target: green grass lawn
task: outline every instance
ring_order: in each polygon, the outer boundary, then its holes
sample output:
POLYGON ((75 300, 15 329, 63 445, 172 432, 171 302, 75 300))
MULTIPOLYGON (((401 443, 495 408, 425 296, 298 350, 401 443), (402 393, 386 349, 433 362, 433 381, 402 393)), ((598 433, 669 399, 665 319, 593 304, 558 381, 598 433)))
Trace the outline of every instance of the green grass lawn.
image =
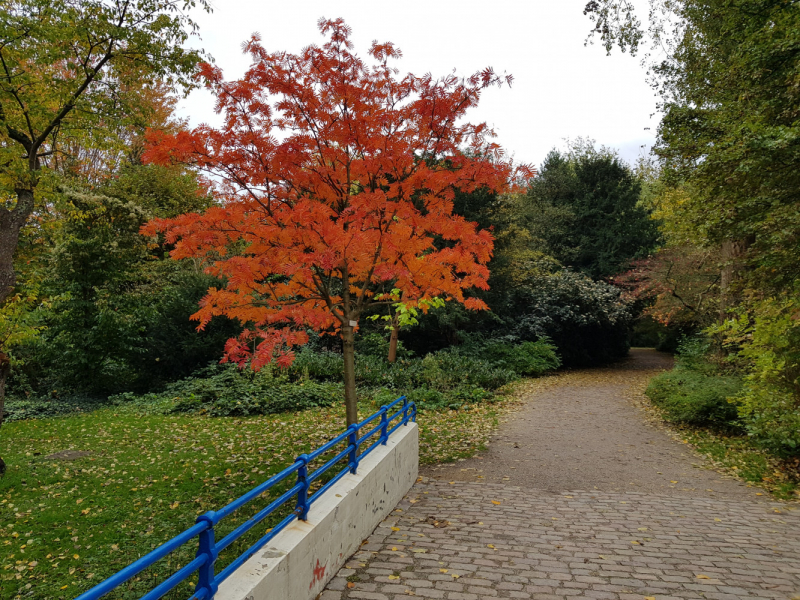
MULTIPOLYGON (((0 453, 8 464, 8 472, 0 482, 0 598, 71 599, 193 524, 197 514, 219 508, 292 463, 298 454, 314 449, 344 429, 344 410, 338 407, 250 418, 215 418, 192 416, 138 414, 113 408, 75 416, 7 423, 0 430, 0 453), (67 449, 92 453, 76 460, 51 460, 47 456, 67 449)), ((475 454, 483 448, 507 401, 502 400, 458 411, 429 411, 419 415, 421 463, 446 462, 475 454)), ((194 555, 196 545, 191 543, 145 572, 111 598, 137 598, 194 555)), ((270 524, 265 522, 222 554, 217 569, 221 569, 241 551, 265 533, 270 524)), ((260 498, 222 523, 218 539, 268 503, 260 498)), ((189 597, 191 585, 180 586, 170 597, 189 597)), ((363 405, 361 415, 371 414, 376 407, 363 405)))

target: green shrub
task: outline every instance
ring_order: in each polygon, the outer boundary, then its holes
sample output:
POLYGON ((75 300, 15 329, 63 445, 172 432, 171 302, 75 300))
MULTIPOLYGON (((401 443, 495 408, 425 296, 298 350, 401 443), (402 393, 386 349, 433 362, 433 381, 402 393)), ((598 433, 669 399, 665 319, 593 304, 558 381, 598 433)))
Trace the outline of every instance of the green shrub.
POLYGON ((549 371, 557 369, 561 364, 554 345, 546 337, 534 342, 515 343, 516 339, 494 339, 484 340, 480 338, 471 341, 466 345, 451 350, 462 355, 475 357, 487 361, 495 369, 509 370, 521 376, 540 376, 549 371))
POLYGON ((419 410, 434 409, 449 409, 456 410, 461 408, 465 405, 494 400, 494 394, 478 386, 472 385, 464 385, 447 391, 442 391, 423 387, 412 389, 407 395, 408 399, 416 404, 419 410))
POLYGON ((665 419, 671 422, 698 425, 707 425, 728 426, 736 423, 737 415, 736 406, 728 400, 734 397, 741 391, 741 380, 735 376, 713 375, 681 368, 661 374, 652 380, 646 390, 647 396, 664 411, 665 419))
POLYGON ((331 405, 343 399, 343 388, 342 384, 322 383, 306 380, 290 383, 286 375, 275 375, 270 366, 257 373, 247 370, 241 370, 235 365, 211 365, 193 376, 167 386, 164 392, 139 396, 129 393, 113 396, 110 400, 117 404, 151 407, 159 406, 166 413, 185 413, 198 412, 215 416, 244 416, 270 414, 331 405))
POLYGON ((740 315, 715 328, 711 332, 725 335, 727 343, 738 350, 737 358, 745 363, 746 373, 744 387, 737 400, 740 416, 746 430, 755 442, 779 457, 800 457, 800 286, 790 294, 760 299, 740 308, 740 315))
POLYGON ((14 421, 32 419, 40 419, 64 416, 92 411, 104 405, 104 400, 93 398, 73 398, 66 400, 59 398, 51 398, 31 396, 30 398, 23 398, 13 397, 7 398, 4 409, 5 421, 14 421))

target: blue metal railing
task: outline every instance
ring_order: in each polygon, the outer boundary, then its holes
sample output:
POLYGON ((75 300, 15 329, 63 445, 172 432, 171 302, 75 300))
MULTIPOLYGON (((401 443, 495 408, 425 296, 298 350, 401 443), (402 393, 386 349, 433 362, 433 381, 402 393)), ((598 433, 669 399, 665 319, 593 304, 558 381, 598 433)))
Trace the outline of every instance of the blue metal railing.
POLYGON ((379 445, 385 445, 393 432, 402 425, 416 420, 416 405, 402 396, 359 423, 352 426, 311 453, 299 455, 294 464, 273 476, 218 511, 209 511, 197 517, 196 524, 79 596, 76 600, 96 600, 118 587, 193 539, 198 537, 198 549, 195 558, 144 595, 140 600, 157 600, 194 574, 198 573, 198 581, 190 600, 211 600, 222 582, 295 519, 306 520, 311 505, 347 473, 356 473, 360 461, 379 445), (295 509, 219 573, 215 573, 214 566, 220 553, 293 497, 297 498, 295 509), (220 521, 293 474, 297 474, 295 485, 217 542, 214 529, 220 521), (309 497, 309 485, 346 457, 347 465, 309 497), (308 464, 346 440, 349 445, 313 472, 308 473, 308 464), (359 454, 360 447, 379 431, 380 436, 359 454), (361 436, 362 430, 377 419, 379 423, 361 436), (399 408, 390 416, 389 412, 400 404, 399 408))

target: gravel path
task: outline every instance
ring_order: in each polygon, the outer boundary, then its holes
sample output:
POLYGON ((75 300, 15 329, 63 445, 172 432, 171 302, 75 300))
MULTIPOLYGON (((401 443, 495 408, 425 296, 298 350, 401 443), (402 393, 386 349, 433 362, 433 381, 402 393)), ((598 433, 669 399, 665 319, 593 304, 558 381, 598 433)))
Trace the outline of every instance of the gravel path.
POLYGON ((775 503, 763 492, 703 468, 703 459, 648 418, 649 414, 640 408, 640 389, 648 377, 670 366, 668 359, 652 351, 635 350, 630 360, 611 369, 572 372, 539 382, 539 389, 500 427, 486 454, 471 460, 424 470, 407 496, 330 583, 320 600, 395 600, 411 596, 457 600, 498 598, 646 600, 762 598, 800 600, 800 511, 797 504, 775 503))

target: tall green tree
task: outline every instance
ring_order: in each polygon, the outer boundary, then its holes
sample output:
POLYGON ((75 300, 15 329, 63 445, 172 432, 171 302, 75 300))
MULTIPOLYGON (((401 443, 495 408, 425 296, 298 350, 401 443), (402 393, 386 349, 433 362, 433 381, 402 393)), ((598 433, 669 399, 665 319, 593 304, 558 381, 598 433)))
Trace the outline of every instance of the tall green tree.
MULTIPOLYGON (((665 184, 686 193, 670 225, 673 231, 691 230, 703 245, 721 250, 718 326, 706 330, 718 341, 726 342, 741 366, 747 385, 738 400, 740 418, 750 434, 775 452, 797 456, 800 451, 800 359, 797 352, 797 326, 800 314, 800 194, 800 14, 796 2, 781 0, 652 0, 650 31, 653 41, 666 50, 651 67, 663 114, 656 151, 662 161, 665 184)), ((630 44, 632 30, 642 32, 614 0, 598 0, 586 8, 604 23, 600 34, 610 46, 621 40, 630 44), (615 22, 628 24, 627 30, 616 26, 615 22)))
POLYGON ((112 124, 137 116, 148 107, 140 101, 139 89, 163 80, 189 88, 200 55, 183 47, 193 25, 184 11, 195 5, 195 0, 10 0, 0 4, 0 195, 0 303, 13 291, 16 281, 13 260, 20 232, 37 205, 37 189, 55 162, 76 145, 81 148, 107 145, 114 142, 112 124))
POLYGON ((607 278, 622 271, 632 259, 643 256, 655 249, 658 241, 657 227, 646 208, 640 204, 641 183, 631 168, 614 153, 606 149, 596 149, 592 143, 578 142, 567 154, 554 150, 549 153, 542 166, 538 177, 532 181, 529 190, 528 227, 534 237, 541 240, 543 251, 553 256, 564 265, 579 270, 596 279, 607 278))
MULTIPOLYGON (((85 160, 80 154, 89 149, 107 148, 127 141, 119 135, 123 123, 141 120, 153 106, 145 90, 164 85, 189 89, 201 54, 183 47, 195 26, 185 12, 197 4, 208 9, 207 0, 8 0, 0 3, 0 305, 10 297, 17 283, 14 259, 22 230, 36 209, 41 209, 41 186, 48 187, 60 163, 85 160)), ((2 421, 5 381, 9 371, 10 360, 5 347, 0 346, 0 425, 2 421)))

